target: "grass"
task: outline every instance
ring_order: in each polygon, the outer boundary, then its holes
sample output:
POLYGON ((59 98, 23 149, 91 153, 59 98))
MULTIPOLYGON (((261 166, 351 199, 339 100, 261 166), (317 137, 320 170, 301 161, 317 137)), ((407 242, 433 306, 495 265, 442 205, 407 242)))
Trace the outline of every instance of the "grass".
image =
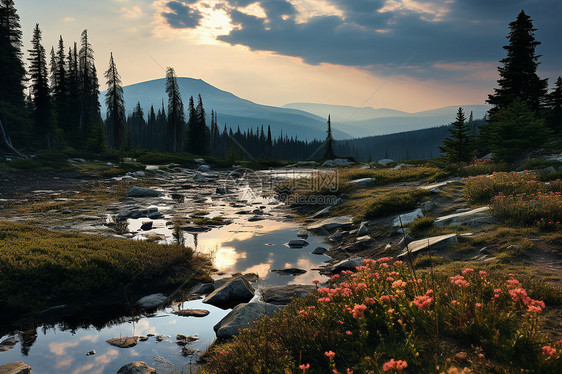
MULTIPOLYGON (((192 249, 173 245, 159 245, 154 243, 110 238, 101 236, 50 231, 24 224, 0 221, 0 312, 4 316, 18 313, 35 312, 49 306, 64 303, 83 302, 109 294, 121 300, 133 299, 157 288, 161 291, 178 285, 190 277, 198 269, 205 270, 205 260, 194 255, 192 249)), ((195 278, 206 278, 205 272, 197 273, 195 278)))
POLYGON ((460 272, 423 272, 416 280, 401 261, 395 262, 390 258, 367 260, 357 273, 348 272, 335 277, 328 287, 319 288, 316 294, 292 303, 272 317, 258 321, 251 328, 242 330, 231 342, 217 346, 207 355, 208 363, 203 369, 203 373, 263 373, 267 372, 290 373, 377 373, 390 372, 423 373, 446 372, 467 368, 476 372, 530 372, 553 373, 562 371, 561 342, 554 342, 541 331, 541 314, 546 307, 545 302, 534 298, 541 294, 559 303, 561 298, 553 297, 553 288, 526 289, 524 284, 512 276, 505 276, 501 273, 465 268, 460 272))
POLYGON ((365 214, 365 219, 372 219, 391 214, 396 214, 415 209, 423 199, 431 194, 430 191, 422 189, 406 189, 404 190, 398 190, 385 193, 374 197, 369 204, 365 214))
POLYGON ((212 218, 204 217, 200 217, 192 219, 192 222, 197 225, 211 226, 215 226, 224 224, 226 221, 225 217, 221 216, 216 216, 212 218))
POLYGON ((338 169, 338 177, 341 185, 355 179, 368 178, 374 178, 374 185, 381 186, 399 182, 412 181, 428 178, 435 178, 443 173, 442 169, 425 166, 417 166, 413 167, 407 167, 397 170, 387 168, 375 169, 368 169, 364 170, 356 168, 350 169, 338 169))
POLYGON ((435 222, 435 218, 426 216, 420 217, 416 219, 410 224, 408 226, 409 229, 408 234, 415 238, 422 237, 427 231, 433 227, 433 223, 435 222))
POLYGON ((549 193, 528 194, 523 194, 512 196, 499 195, 493 198, 490 205, 493 214, 511 224, 519 225, 523 226, 536 225, 544 231, 557 231, 562 229, 560 222, 562 219, 562 196, 560 192, 547 192, 549 193))

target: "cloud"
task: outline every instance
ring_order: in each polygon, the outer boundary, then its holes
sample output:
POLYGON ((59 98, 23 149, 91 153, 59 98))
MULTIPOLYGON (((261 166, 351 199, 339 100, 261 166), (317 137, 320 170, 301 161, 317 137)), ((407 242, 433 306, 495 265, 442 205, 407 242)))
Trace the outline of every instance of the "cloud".
POLYGON ((122 7, 120 10, 122 18, 123 17, 132 19, 142 17, 143 13, 142 9, 138 6, 135 6, 131 8, 122 7))
POLYGON ((462 76, 488 80, 493 73, 466 69, 472 63, 490 63, 503 58, 508 25, 523 8, 534 19, 537 29, 536 38, 544 43, 536 51, 543 56, 541 67, 547 71, 560 71, 562 54, 557 37, 562 31, 557 17, 562 11, 562 2, 557 0, 372 0, 183 0, 168 2, 165 16, 168 28, 201 30, 199 25, 212 18, 212 13, 202 14, 199 10, 203 4, 213 4, 212 10, 225 12, 230 22, 230 27, 223 27, 220 33, 214 33, 213 38, 227 44, 245 46, 255 51, 268 51, 279 55, 301 58, 306 64, 317 65, 323 63, 359 67, 381 74, 396 72, 418 78, 446 80, 462 76), (452 64, 458 64, 459 69, 451 69, 452 64))
POLYGON ((62 21, 67 22, 74 22, 76 19, 72 17, 66 17, 62 19, 64 20, 62 21))

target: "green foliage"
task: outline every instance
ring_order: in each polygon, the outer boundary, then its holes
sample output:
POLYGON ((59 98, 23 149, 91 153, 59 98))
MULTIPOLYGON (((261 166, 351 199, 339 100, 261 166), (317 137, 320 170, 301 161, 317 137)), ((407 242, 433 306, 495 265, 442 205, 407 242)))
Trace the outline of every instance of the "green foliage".
POLYGON ((433 227, 433 223, 435 222, 435 218, 426 216, 424 217, 420 217, 416 219, 410 224, 408 226, 409 229, 408 234, 414 237, 418 237, 432 227, 433 227))
POLYGON ((399 190, 390 192, 374 197, 366 211, 365 216, 366 219, 372 219, 391 214, 401 213, 406 211, 415 209, 423 198, 429 196, 432 192, 422 189, 408 189, 404 190, 399 190))
POLYGON ((49 231, 26 225, 0 221, 0 299, 3 300, 0 310, 4 313, 22 312, 38 310, 54 303, 83 301, 109 293, 122 297, 135 297, 140 293, 149 291, 154 287, 165 284, 169 287, 179 284, 190 277, 194 269, 194 262, 198 261, 191 249, 173 245, 160 245, 148 242, 116 239, 101 236, 49 231))
POLYGON ((490 204, 492 212, 495 216, 504 219, 511 224, 520 225, 537 225, 542 231, 556 231, 562 229, 560 222, 562 221, 562 197, 560 192, 554 192, 540 193, 536 194, 523 194, 512 196, 498 195, 492 199, 490 204))
POLYGON ((452 128, 449 130, 451 135, 450 138, 445 139, 440 149, 443 154, 443 158, 449 162, 453 163, 466 162, 470 162, 473 157, 473 140, 470 127, 466 121, 462 108, 459 108, 455 120, 452 124, 452 128))
POLYGON ((405 360, 406 373, 434 373, 437 366, 445 372, 452 372, 467 361, 474 372, 486 372, 491 365, 499 372, 516 372, 527 371, 553 373, 562 370, 560 355, 561 342, 549 343, 541 334, 538 322, 545 303, 532 297, 553 293, 547 288, 527 289, 516 279, 467 268, 460 272, 424 272, 416 280, 402 261, 393 262, 392 257, 375 260, 364 260, 365 266, 357 268, 357 273, 347 272, 334 276, 329 285, 318 289, 316 294, 293 302, 270 318, 264 318, 249 328, 243 330, 230 342, 213 347, 206 356, 207 362, 202 373, 303 373, 316 374, 332 372, 381 373, 387 371, 393 360, 405 360), (458 351, 464 351, 468 359, 464 362, 453 358, 458 351))

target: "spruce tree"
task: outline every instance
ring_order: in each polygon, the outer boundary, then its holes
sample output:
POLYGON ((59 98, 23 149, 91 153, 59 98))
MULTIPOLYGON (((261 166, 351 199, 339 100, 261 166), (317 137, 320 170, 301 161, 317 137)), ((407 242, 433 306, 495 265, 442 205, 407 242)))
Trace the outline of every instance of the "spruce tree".
POLYGON ((329 114, 328 118, 327 125, 327 134, 325 142, 325 148, 324 159, 331 159, 335 158, 334 147, 334 142, 332 134, 331 123, 331 119, 329 114))
POLYGON ((443 154, 444 159, 449 162, 454 163, 463 162, 467 163, 471 161, 473 149, 473 139, 471 135, 471 129, 467 122, 462 108, 459 108, 455 121, 451 124, 452 128, 449 129, 450 137, 444 140, 444 142, 440 149, 443 154))
POLYGON ((93 129, 93 127, 99 127, 100 123, 103 125, 101 118, 99 98, 99 86, 96 69, 94 61, 94 52, 90 43, 87 30, 83 30, 81 37, 81 47, 79 52, 80 94, 81 103, 80 122, 79 127, 84 137, 93 136, 98 137, 99 128, 93 129), (92 133, 92 129, 95 133, 92 133))
POLYGON ((195 154, 204 155, 208 155, 209 145, 209 137, 210 139, 209 129, 206 124, 206 116, 201 95, 199 93, 198 100, 198 104, 195 110, 196 110, 197 125, 196 129, 197 145, 195 154))
POLYGON ((108 138, 110 147, 115 149, 122 148, 124 138, 126 121, 124 95, 121 78, 117 70, 115 62, 111 52, 108 70, 104 73, 107 80, 107 88, 105 102, 107 107, 106 126, 108 130, 108 138))
POLYGON ((40 139, 38 145, 50 148, 53 140, 53 134, 54 130, 53 125, 52 106, 49 88, 45 48, 41 45, 42 35, 38 24, 35 25, 31 42, 32 47, 28 52, 30 57, 28 59, 30 63, 29 70, 31 81, 31 88, 33 107, 33 120, 34 134, 40 139))
POLYGON ((184 106, 182 101, 176 76, 174 69, 168 66, 166 73, 166 92, 168 95, 168 113, 167 117, 168 127, 167 131, 168 137, 168 149, 172 152, 178 152, 183 150, 184 146, 184 131, 185 121, 184 106))
POLYGON ((186 150, 196 155, 197 151, 197 114, 194 103, 193 96, 190 96, 188 107, 188 114, 187 131, 186 138, 187 136, 186 145, 186 150))
POLYGON ((503 47, 507 52, 507 57, 499 61, 504 65, 498 68, 500 76, 498 83, 499 87, 494 90, 494 94, 489 95, 487 102, 493 106, 488 113, 492 116, 500 110, 509 106, 518 98, 522 100, 533 111, 538 114, 541 108, 547 89, 547 80, 538 78, 536 71, 539 64, 538 60, 540 56, 535 54, 535 48, 542 43, 535 40, 534 34, 536 30, 533 26, 531 18, 521 10, 516 20, 509 24, 510 32, 507 37, 509 41, 508 45, 503 47))
MULTIPOLYGON (((26 74, 22 58, 22 33, 18 15, 13 0, 0 0, 0 121, 2 122, 7 138, 11 138, 16 146, 25 142, 27 126, 26 118, 27 114, 24 91, 24 79, 26 74)), ((0 140, 4 136, 0 133, 0 140)), ((9 139, 4 140, 11 143, 9 139)))
POLYGON ((559 137, 562 136, 562 78, 559 76, 555 83, 554 89, 547 96, 546 105, 547 103, 546 122, 547 126, 559 137))

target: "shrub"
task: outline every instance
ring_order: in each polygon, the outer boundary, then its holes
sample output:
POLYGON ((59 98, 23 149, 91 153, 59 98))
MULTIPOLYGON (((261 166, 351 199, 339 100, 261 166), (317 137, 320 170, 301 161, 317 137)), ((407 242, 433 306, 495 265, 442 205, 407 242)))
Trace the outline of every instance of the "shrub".
POLYGON ((428 229, 432 227, 434 222, 435 222, 435 218, 431 217, 420 217, 416 219, 408 226, 409 228, 409 234, 416 237, 428 229))
POLYGON ((537 224, 542 230, 556 229, 556 225, 560 226, 560 221, 562 221, 562 196, 560 192, 554 192, 540 193, 534 194, 521 194, 513 196, 508 196, 500 195, 493 198, 490 206, 494 215, 516 225, 528 225, 537 224))
POLYGON ((465 352, 466 360, 476 372, 486 372, 491 363, 500 372, 562 372, 561 342, 549 343, 540 335, 538 320, 545 302, 531 298, 532 291, 524 289, 520 282, 512 276, 508 279, 468 268, 452 276, 441 273, 414 278, 403 263, 388 257, 377 260, 366 260, 356 273, 349 271, 334 276, 328 287, 318 288, 316 294, 292 303, 270 318, 265 318, 255 323, 251 328, 242 330, 231 342, 212 348, 208 354, 208 362, 202 371, 206 373, 304 373, 313 374, 333 372, 381 373, 387 370, 403 371, 407 373, 434 373, 436 366, 446 371, 454 366, 454 354, 460 350, 465 352))
POLYGON ((430 191, 422 189, 408 189, 389 192, 376 197, 373 200, 369 205, 365 214, 365 219, 372 219, 395 213, 401 213, 410 210, 415 209, 423 198, 430 195, 430 191))

